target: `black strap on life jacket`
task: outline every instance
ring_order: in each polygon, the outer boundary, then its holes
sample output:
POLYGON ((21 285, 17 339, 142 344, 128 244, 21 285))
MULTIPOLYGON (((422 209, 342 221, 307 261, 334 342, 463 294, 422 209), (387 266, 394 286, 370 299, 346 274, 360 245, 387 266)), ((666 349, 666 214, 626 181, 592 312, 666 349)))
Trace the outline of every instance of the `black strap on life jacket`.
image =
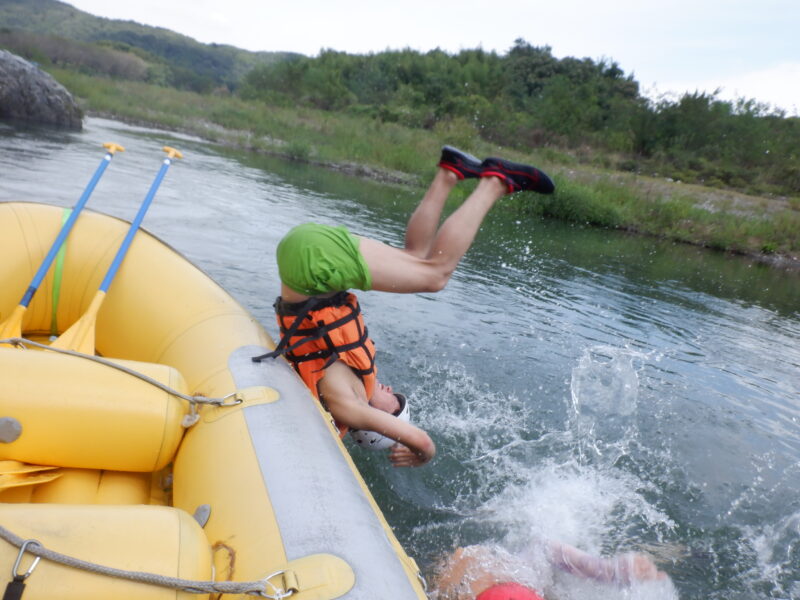
MULTIPOLYGON (((255 363, 270 358, 276 358, 282 355, 295 364, 312 360, 325 359, 325 364, 318 370, 323 370, 332 364, 339 358, 339 354, 365 346, 368 336, 366 325, 359 332, 358 339, 350 343, 335 345, 328 333, 358 318, 360 314, 360 305, 349 301, 350 294, 343 291, 329 297, 313 297, 298 303, 286 303, 279 296, 273 306, 280 317, 289 316, 296 317, 289 328, 284 327, 283 320, 279 318, 281 334, 281 338, 275 349, 268 353, 252 358, 255 363), (310 312, 329 307, 340 307, 345 305, 351 309, 348 314, 330 323, 326 323, 321 320, 312 325, 301 328, 304 322, 311 319, 310 312), (324 338, 327 347, 311 353, 298 355, 294 353, 295 349, 306 343, 324 338), (299 340, 289 345, 290 339, 301 335, 299 340)), ((353 369, 357 375, 362 376, 372 373, 374 369, 374 356, 368 352, 371 366, 367 369, 353 369)))

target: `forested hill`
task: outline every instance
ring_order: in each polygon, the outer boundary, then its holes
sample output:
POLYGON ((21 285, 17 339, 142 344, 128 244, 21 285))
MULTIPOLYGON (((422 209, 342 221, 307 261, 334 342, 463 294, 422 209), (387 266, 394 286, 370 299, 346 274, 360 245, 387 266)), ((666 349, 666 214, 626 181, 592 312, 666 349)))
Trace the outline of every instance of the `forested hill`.
POLYGON ((223 86, 234 89, 243 76, 255 66, 267 64, 293 56, 284 52, 251 52, 227 45, 201 43, 187 36, 162 28, 143 25, 135 22, 96 17, 57 0, 0 0, 0 45, 32 58, 63 65, 89 67, 92 71, 173 86, 202 92, 223 86))
POLYGON ((703 92, 688 92, 681 97, 655 100, 644 97, 632 75, 628 75, 613 61, 554 57, 549 46, 534 46, 520 38, 503 54, 471 48, 452 55, 438 49, 424 53, 406 49, 359 56, 327 50, 312 58, 302 56, 253 69, 242 84, 241 96, 274 105, 301 106, 358 114, 415 128, 430 129, 448 124, 451 129, 525 152, 533 148, 557 148, 582 161, 606 168, 645 173, 658 173, 676 180, 737 189, 759 194, 800 195, 800 120, 747 98, 732 103, 703 92))

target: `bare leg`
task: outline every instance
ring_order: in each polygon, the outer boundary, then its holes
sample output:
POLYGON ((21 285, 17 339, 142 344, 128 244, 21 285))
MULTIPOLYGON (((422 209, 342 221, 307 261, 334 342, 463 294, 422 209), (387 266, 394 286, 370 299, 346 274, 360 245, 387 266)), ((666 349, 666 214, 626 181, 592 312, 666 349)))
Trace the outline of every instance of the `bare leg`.
MULTIPOLYGON (((442 212, 447 198, 458 181, 458 177, 450 170, 439 168, 431 184, 417 207, 409 219, 406 232, 405 245, 405 251, 385 245, 381 251, 389 254, 402 253, 421 259, 427 259, 430 253, 437 233, 442 212)), ((299 302, 307 300, 309 296, 301 294, 282 284, 281 289, 281 297, 288 302, 299 302)), ((362 238, 360 248, 363 255, 365 245, 369 245, 369 240, 362 238)), ((373 278, 373 289, 377 289, 374 282, 375 274, 375 269, 370 265, 373 278)), ((421 291, 415 289, 407 291, 421 291)))
MULTIPOLYGON (((433 292, 440 290, 445 286, 456 266, 471 245, 484 218, 496 201, 507 192, 506 185, 497 177, 487 177, 480 180, 476 188, 463 204, 446 219, 433 238, 426 256, 419 256, 420 247, 415 247, 413 251, 395 248, 368 238, 361 238, 360 249, 372 276, 372 286, 374 290, 400 293, 433 292)), ((414 244, 425 245, 426 227, 416 227, 417 215, 412 215, 410 226, 414 244)), ((436 214, 436 202, 443 203, 446 196, 437 189, 432 192, 430 206, 425 207, 422 214, 436 214)), ((439 182, 435 180, 432 188, 449 185, 442 175, 439 182)), ((420 206, 426 203, 424 198, 420 206)))
POLYGON ((405 240, 405 249, 413 255, 422 258, 426 258, 430 251, 437 232, 444 204, 449 194, 458 181, 457 175, 448 169, 439 168, 431 184, 420 203, 412 214, 408 222, 405 240))

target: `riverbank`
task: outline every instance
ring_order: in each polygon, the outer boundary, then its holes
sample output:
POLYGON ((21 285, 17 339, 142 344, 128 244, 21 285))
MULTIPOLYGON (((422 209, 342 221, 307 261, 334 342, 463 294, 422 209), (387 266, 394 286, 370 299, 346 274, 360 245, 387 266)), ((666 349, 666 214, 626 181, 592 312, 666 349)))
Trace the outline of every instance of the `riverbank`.
MULTIPOLYGON (((750 258, 775 267, 800 271, 800 199, 759 197, 721 189, 685 184, 652 174, 612 172, 592 165, 592 159, 545 146, 527 153, 513 152, 485 141, 468 122, 457 120, 438 123, 430 130, 413 129, 359 115, 249 103, 229 94, 203 95, 132 82, 113 81, 57 69, 54 74, 79 100, 87 114, 185 132, 222 145, 297 160, 394 185, 423 188, 434 172, 440 146, 445 142, 463 148, 479 156, 500 155, 539 166, 553 177, 558 189, 553 196, 538 198, 534 204, 520 197, 507 204, 525 212, 592 226, 619 229, 701 246, 750 258)), ((466 195, 470 187, 458 187, 459 194, 466 195)))

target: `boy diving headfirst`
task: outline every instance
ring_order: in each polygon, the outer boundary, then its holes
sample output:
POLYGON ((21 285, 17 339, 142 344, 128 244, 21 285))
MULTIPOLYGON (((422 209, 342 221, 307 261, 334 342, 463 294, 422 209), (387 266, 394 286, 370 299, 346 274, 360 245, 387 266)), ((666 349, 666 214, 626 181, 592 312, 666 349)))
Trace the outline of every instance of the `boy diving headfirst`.
POLYGON ((497 158, 480 159, 450 146, 444 146, 433 181, 408 222, 404 248, 397 248, 372 239, 351 234, 346 228, 310 223, 301 224, 290 230, 279 243, 276 252, 281 282, 281 295, 274 304, 282 338, 273 352, 252 359, 256 362, 284 354, 314 395, 324 403, 343 435, 348 429, 372 432, 395 441, 389 456, 394 466, 421 466, 435 456, 435 446, 429 435, 400 416, 405 406, 405 399, 377 381, 374 344, 370 338, 356 297, 349 289, 372 290, 397 293, 437 292, 445 287, 460 260, 471 245, 484 218, 496 201, 504 195, 520 191, 533 191, 547 195, 554 191, 554 184, 546 174, 534 167, 497 158), (439 226, 444 203, 458 180, 479 178, 477 186, 464 202, 439 226))

